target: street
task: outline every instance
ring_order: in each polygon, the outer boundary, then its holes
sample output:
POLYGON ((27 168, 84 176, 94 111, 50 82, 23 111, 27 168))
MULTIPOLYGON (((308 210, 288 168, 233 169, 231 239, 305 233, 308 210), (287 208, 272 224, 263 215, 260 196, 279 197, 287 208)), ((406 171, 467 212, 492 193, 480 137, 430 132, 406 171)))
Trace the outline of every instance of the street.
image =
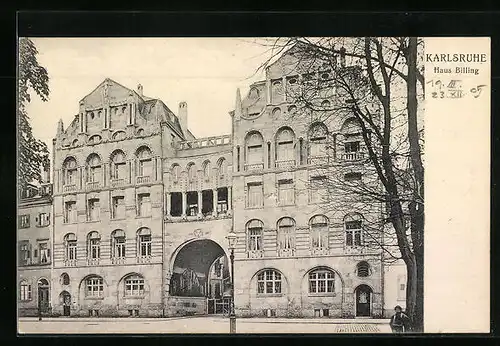
MULTIPOLYGON (((47 318, 40 321, 36 318, 23 318, 19 320, 18 330, 20 334, 41 334, 45 333, 64 334, 88 334, 111 333, 144 334, 186 334, 195 333, 207 334, 209 333, 229 333, 229 319, 217 316, 203 317, 146 319, 136 318, 117 318, 113 319, 97 318, 47 318)), ((365 319, 361 320, 317 319, 263 319, 237 319, 237 333, 257 333, 261 334, 278 333, 296 333, 300 334, 317 333, 391 333, 388 320, 377 320, 365 319)))

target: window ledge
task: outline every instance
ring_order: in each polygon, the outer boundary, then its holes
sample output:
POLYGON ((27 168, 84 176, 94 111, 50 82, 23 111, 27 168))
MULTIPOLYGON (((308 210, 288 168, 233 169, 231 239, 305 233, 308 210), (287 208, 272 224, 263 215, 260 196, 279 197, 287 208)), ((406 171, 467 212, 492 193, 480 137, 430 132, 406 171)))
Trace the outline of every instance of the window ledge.
POLYGON ((311 297, 335 297, 338 295, 335 293, 308 293, 308 296, 311 297))
POLYGON ((121 221, 126 220, 126 217, 121 217, 123 218, 110 218, 110 221, 121 221))
POLYGON ((32 299, 21 299, 18 301, 25 303, 26 302, 30 302, 34 300, 32 299))
POLYGON ((148 216, 137 216, 134 218, 139 219, 144 219, 153 217, 150 215, 148 216))
POLYGON ((131 295, 129 296, 125 295, 124 294, 123 299, 145 299, 145 296, 143 295, 131 295))
POLYGON ((282 297, 285 295, 282 293, 258 293, 257 296, 258 298, 262 298, 277 297, 282 297))
POLYGON ((258 207, 246 207, 244 208, 250 210, 255 209, 264 209, 264 206, 260 206, 258 207))
POLYGON ((87 296, 83 299, 90 300, 104 300, 104 297, 99 297, 87 296))
POLYGON ((100 220, 86 220, 85 223, 99 223, 102 221, 100 220))

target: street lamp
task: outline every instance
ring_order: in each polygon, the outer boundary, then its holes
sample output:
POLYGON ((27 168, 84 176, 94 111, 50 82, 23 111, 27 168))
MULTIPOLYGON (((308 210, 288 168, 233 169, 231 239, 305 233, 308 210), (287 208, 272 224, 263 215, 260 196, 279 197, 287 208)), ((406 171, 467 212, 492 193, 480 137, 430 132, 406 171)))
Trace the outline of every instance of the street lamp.
POLYGON ((231 273, 231 293, 230 314, 229 316, 230 320, 230 334, 236 333, 236 319, 234 305, 234 251, 237 239, 237 236, 232 229, 231 232, 227 235, 228 243, 228 247, 230 251, 231 273))

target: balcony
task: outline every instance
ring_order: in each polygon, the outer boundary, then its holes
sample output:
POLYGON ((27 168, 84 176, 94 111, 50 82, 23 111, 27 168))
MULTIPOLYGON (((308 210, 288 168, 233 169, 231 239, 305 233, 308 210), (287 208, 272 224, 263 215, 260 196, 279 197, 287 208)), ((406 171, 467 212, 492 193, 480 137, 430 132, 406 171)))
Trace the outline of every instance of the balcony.
POLYGON ((114 187, 120 187, 125 185, 125 179, 112 179, 111 182, 111 186, 114 187))
POLYGON ((328 164, 329 160, 329 157, 327 156, 313 156, 315 157, 310 157, 308 160, 310 165, 324 165, 328 164))
POLYGON ((140 256, 138 257, 137 258, 137 262, 138 264, 151 263, 152 257, 150 256, 140 256))
POLYGON ((260 171, 264 169, 264 163, 256 163, 252 164, 245 164, 245 171, 260 171))
POLYGON ((126 258, 124 257, 112 257, 111 259, 111 263, 116 265, 125 264, 126 260, 126 258))
POLYGON ((136 179, 136 183, 139 184, 143 184, 150 183, 151 181, 151 177, 149 176, 138 176, 136 179))
POLYGON ((101 187, 101 183, 99 181, 95 181, 93 182, 87 182, 86 187, 87 191, 90 191, 99 189, 101 187))
POLYGON ((100 259, 98 258, 88 258, 87 261, 87 265, 91 266, 95 266, 99 265, 100 261, 100 259))
POLYGON ((293 248, 289 248, 291 249, 278 249, 278 254, 277 252, 278 257, 291 257, 295 256, 295 249, 293 248))
POLYGON ((248 250, 247 254, 248 258, 263 258, 264 256, 264 251, 262 250, 248 250))
POLYGON ((77 264, 77 260, 75 259, 66 259, 64 262, 64 266, 69 267, 75 267, 77 264))
POLYGON ((355 161, 364 159, 364 152, 361 152, 359 151, 357 152, 344 153, 341 155, 341 159, 344 161, 355 161))
POLYGON ((279 160, 281 161, 276 161, 275 166, 279 169, 286 169, 294 167, 296 163, 295 160, 279 160))
POLYGON ((321 247, 317 248, 312 248, 311 251, 311 255, 329 255, 330 253, 329 249, 325 247, 321 247))
POLYGON ((77 188, 76 184, 72 184, 68 185, 64 185, 63 187, 63 191, 65 192, 69 192, 76 191, 77 189, 77 188))

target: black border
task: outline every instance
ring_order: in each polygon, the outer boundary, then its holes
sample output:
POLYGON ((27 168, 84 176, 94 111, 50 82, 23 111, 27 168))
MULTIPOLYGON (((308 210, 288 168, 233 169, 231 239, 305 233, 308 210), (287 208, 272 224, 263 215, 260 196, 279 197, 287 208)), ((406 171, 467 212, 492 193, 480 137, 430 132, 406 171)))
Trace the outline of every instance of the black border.
MULTIPOLYGON (((2 69, 0 79, 8 88, 0 102, 3 106, 10 100, 10 112, 6 110, 1 128, 2 162, 0 169, 2 176, 2 221, 8 223, 3 235, 6 244, 15 244, 15 237, 15 187, 15 130, 16 126, 15 115, 16 27, 20 36, 40 37, 44 36, 61 37, 86 36, 91 37, 107 36, 111 37, 206 36, 328 36, 492 36, 492 126, 491 141, 492 147, 491 254, 491 336, 499 335, 498 321, 499 301, 495 295, 498 277, 496 273, 499 257, 494 248, 498 237, 494 232, 497 222, 498 206, 494 199, 499 171, 499 163, 494 160, 500 145, 500 139, 496 117, 495 101, 498 94, 500 75, 498 66, 500 41, 500 12, 384 12, 379 4, 378 12, 337 12, 315 11, 301 12, 279 11, 255 12, 231 11, 125 12, 20 12, 15 16, 8 12, 0 13, 0 22, 9 27, 3 32, 5 39, 2 69)), ((0 254, 8 256, 3 269, 11 272, 13 280, 8 284, 4 279, 0 284, 0 300, 3 311, 8 310, 9 314, 1 313, 0 334, 2 339, 11 339, 17 334, 16 315, 16 294, 15 245, 4 246, 0 254)), ((17 341, 38 343, 47 341, 52 344, 103 341, 122 342, 128 340, 143 342, 170 342, 176 340, 183 343, 202 341, 193 336, 189 339, 184 335, 164 335, 172 341, 155 336, 140 339, 120 336, 100 335, 88 340, 89 335, 84 337, 70 336, 20 336, 17 341)), ((363 335, 349 336, 328 334, 311 336, 326 339, 331 337, 333 342, 342 341, 393 341, 397 340, 396 336, 363 335)), ((427 335, 409 336, 403 341, 423 342, 436 341, 441 344, 445 340, 466 335, 427 335)), ((288 342, 299 341, 300 343, 313 341, 308 334, 305 341, 298 335, 272 335, 288 342)), ((488 336, 487 334, 469 335, 465 339, 474 341, 488 336)), ((237 335, 239 339, 259 336, 237 335)), ((221 336, 205 335, 212 340, 221 336)), ((444 267, 453 263, 439 263, 444 267)), ((268 340, 261 338, 258 343, 268 340)))

